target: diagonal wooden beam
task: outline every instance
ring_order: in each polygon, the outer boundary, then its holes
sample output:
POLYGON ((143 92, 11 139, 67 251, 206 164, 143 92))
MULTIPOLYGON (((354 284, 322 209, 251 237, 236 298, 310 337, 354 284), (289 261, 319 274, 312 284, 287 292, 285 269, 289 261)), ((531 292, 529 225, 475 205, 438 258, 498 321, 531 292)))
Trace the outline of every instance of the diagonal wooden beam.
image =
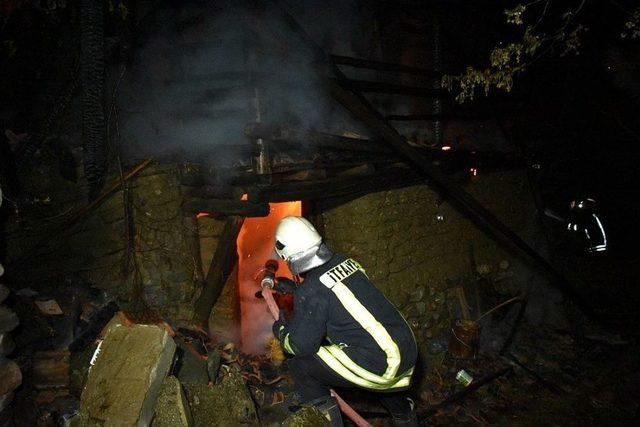
POLYGON ((403 95, 415 97, 432 98, 450 98, 450 93, 442 89, 435 89, 424 87, 414 86, 376 81, 369 81, 341 78, 339 80, 340 85, 354 92, 373 93, 395 95, 403 95))
POLYGON ((193 198, 185 201, 182 206, 182 211, 190 215, 195 215, 199 213, 207 213, 215 216, 218 215, 222 216, 233 215, 248 217, 264 217, 268 216, 270 211, 268 203, 252 203, 248 201, 229 199, 215 199, 193 198))
POLYGON ((437 76, 434 70, 394 63, 385 62, 339 55, 331 55, 331 60, 337 65, 349 66, 355 68, 371 69, 375 70, 408 74, 417 75, 423 77, 430 77, 437 76))
POLYGON ((334 99, 349 111, 353 116, 361 121, 373 134, 387 142, 391 147, 422 173, 430 185, 443 194, 465 215, 492 238, 547 275, 551 284, 572 300, 587 314, 594 318, 595 314, 591 307, 560 272, 555 269, 550 263, 460 186, 452 182, 424 155, 408 144, 406 140, 371 104, 361 93, 340 83, 349 81, 346 77, 292 16, 282 6, 278 0, 272 0, 276 5, 275 11, 288 27, 303 40, 314 55, 317 77, 326 87, 334 99))
POLYGON ((369 192, 379 191, 408 186, 416 183, 420 180, 420 176, 410 169, 398 168, 391 168, 383 174, 358 176, 335 177, 322 180, 280 183, 269 186, 259 186, 249 187, 247 191, 249 200, 256 203, 277 202, 320 199, 347 196, 355 194, 365 194, 369 192))

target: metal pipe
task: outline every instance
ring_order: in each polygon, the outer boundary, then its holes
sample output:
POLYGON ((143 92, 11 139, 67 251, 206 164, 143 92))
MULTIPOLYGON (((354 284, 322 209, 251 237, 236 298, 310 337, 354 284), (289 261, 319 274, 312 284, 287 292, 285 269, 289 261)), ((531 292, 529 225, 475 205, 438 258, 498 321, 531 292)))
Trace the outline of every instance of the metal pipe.
MULTIPOLYGON (((253 159, 254 172, 260 175, 266 175, 271 173, 271 168, 269 152, 268 141, 259 136, 255 141, 258 151, 257 155, 253 159)), ((256 123, 262 123, 262 110, 260 100, 259 91, 258 87, 254 87, 253 105, 255 114, 255 119, 256 123)))

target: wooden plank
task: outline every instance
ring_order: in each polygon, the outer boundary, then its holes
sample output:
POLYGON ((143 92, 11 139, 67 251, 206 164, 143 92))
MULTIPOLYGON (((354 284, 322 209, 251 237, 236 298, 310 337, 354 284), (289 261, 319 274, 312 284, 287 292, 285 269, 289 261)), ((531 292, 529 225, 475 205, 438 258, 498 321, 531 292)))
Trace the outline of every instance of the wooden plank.
POLYGON ((334 64, 348 66, 355 68, 360 68, 409 74, 430 78, 436 75, 434 70, 412 66, 366 59, 339 55, 331 55, 331 58, 334 64))
POLYGON ((236 216, 229 216, 226 221, 220 237, 205 280, 201 294, 196 303, 194 312, 193 321, 197 326, 208 330, 208 322, 213 306, 221 294, 225 284, 237 260, 237 238, 244 221, 244 217, 236 216))
POLYGON ((436 89, 425 87, 411 86, 399 84, 375 81, 368 81, 349 79, 345 77, 339 79, 340 85, 348 90, 360 92, 369 93, 404 95, 417 97, 436 98, 445 98, 450 96, 448 92, 442 89, 436 89))
POLYGON ((391 121, 429 121, 448 120, 471 121, 483 121, 495 118, 493 115, 487 114, 461 114, 457 113, 443 114, 435 114, 426 113, 422 114, 390 115, 385 116, 385 119, 391 121))
POLYGON ((381 153, 390 153, 391 151, 388 146, 381 141, 364 138, 360 138, 309 131, 301 131, 293 128, 281 126, 276 126, 260 123, 251 123, 245 129, 245 135, 250 138, 261 138, 272 140, 275 149, 279 146, 278 142, 284 142, 311 148, 334 149, 362 152, 381 153))

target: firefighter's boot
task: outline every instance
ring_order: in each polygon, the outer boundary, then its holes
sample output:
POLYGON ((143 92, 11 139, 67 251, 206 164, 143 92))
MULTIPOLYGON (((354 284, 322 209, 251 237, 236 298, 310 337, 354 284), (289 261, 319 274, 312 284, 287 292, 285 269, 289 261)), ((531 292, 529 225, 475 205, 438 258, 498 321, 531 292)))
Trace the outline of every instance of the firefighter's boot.
POLYGON ((415 410, 415 404, 413 400, 407 397, 410 407, 410 412, 403 414, 397 414, 391 413, 392 421, 392 425, 395 427, 419 427, 418 421, 417 414, 415 410))
POLYGON ((331 427, 343 427, 342 419, 340 409, 338 405, 337 401, 334 397, 326 396, 327 397, 322 397, 309 402, 309 404, 315 407, 329 420, 331 427))

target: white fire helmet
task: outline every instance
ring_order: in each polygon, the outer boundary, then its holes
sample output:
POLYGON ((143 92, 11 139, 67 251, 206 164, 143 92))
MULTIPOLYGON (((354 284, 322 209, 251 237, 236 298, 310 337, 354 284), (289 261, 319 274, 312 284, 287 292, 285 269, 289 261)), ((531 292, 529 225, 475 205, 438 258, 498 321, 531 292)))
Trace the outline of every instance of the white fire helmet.
POLYGON ((322 238, 310 222, 305 218, 293 216, 287 216, 281 220, 276 230, 275 237, 275 248, 276 252, 282 259, 286 261, 292 273, 297 274, 303 273, 327 262, 333 255, 329 250, 322 242, 322 238))

